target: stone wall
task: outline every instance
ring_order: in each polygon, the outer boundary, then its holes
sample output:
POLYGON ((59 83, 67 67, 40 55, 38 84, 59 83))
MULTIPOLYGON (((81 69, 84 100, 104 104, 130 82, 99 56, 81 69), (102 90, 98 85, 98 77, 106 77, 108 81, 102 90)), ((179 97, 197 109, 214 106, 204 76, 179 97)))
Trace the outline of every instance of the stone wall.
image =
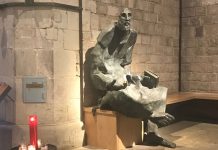
POLYGON ((218 36, 217 32, 218 28, 218 1, 214 0, 182 0, 182 91, 197 91, 214 92, 218 91, 217 83, 218 85, 218 36))
MULTIPOLYGON (((0 60, 1 61, 0 67, 8 70, 4 71, 0 70, 0 76, 1 80, 9 82, 13 89, 11 94, 16 99, 15 120, 16 125, 13 130, 13 146, 24 142, 28 142, 29 137, 28 132, 28 114, 37 114, 39 118, 39 137, 43 142, 58 145, 60 150, 80 146, 84 137, 81 127, 80 116, 80 83, 79 36, 78 13, 64 10, 65 9, 54 9, 46 7, 30 8, 32 7, 12 7, 0 10, 0 37, 3 41, 0 46, 2 54, 0 60), (23 102, 22 89, 22 78, 27 75, 30 76, 43 76, 47 78, 47 98, 46 103, 32 104, 23 102), (5 46, 5 39, 9 46, 5 46), (5 38, 6 36, 11 38, 5 38)), ((179 0, 100 0, 83 0, 83 41, 84 59, 87 49, 95 45, 97 37, 101 30, 106 28, 114 23, 123 7, 129 7, 133 13, 133 19, 132 24, 138 33, 137 43, 134 48, 133 61, 131 68, 135 74, 142 74, 143 70, 149 69, 160 75, 160 84, 169 88, 169 93, 178 91, 178 61, 179 29, 179 0)), ((70 1, 66 0, 49 0, 49 2, 58 2, 78 5, 78 0, 74 0, 70 1)), ((25 0, 13 0, 7 1, 3 0, 0 3, 11 2, 23 2, 25 0)), ((35 2, 43 2, 40 0, 35 0, 35 2)))
MULTIPOLYGON (((132 27, 137 31, 138 35, 137 42, 134 48, 133 55, 133 61, 131 65, 131 69, 133 73, 138 74, 142 74, 144 69, 148 69, 156 73, 160 76, 160 84, 169 88, 169 93, 178 91, 178 63, 179 41, 179 0, 104 0, 100 1, 96 0, 91 0, 87 1, 83 1, 83 41, 84 57, 87 50, 95 45, 97 37, 101 30, 113 25, 113 23, 117 21, 118 16, 123 8, 126 7, 130 8, 133 14, 132 27)), ((85 101, 92 96, 91 92, 87 89, 88 96, 85 95, 85 101)))
MULTIPOLYGON (((0 82, 4 82, 12 87, 12 89, 9 93, 10 97, 15 100, 15 81, 14 76, 15 72, 14 67, 15 60, 14 49, 14 30, 12 22, 13 19, 9 12, 7 11, 0 10, 0 82)), ((0 120, 2 120, 10 122, 14 122, 15 117, 14 116, 14 110, 15 106, 13 102, 7 97, 6 96, 4 100, 0 102, 0 120)))
POLYGON ((59 150, 63 149, 65 150, 81 146, 84 138, 84 132, 82 129, 81 117, 80 90, 80 71, 79 48, 79 13, 74 11, 48 7, 39 7, 35 8, 31 7, 12 7, 8 8, 0 9, 0 33, 1 45, 0 66, 2 70, 0 72, 0 81, 9 82, 16 94, 14 94, 14 99, 16 99, 16 106, 14 116, 16 124, 13 129, 13 134, 12 145, 14 146, 23 143, 29 144, 29 138, 28 117, 30 114, 34 114, 38 115, 39 121, 39 128, 38 126, 39 137, 43 143, 48 143, 57 145, 59 150), (46 77, 47 98, 45 103, 24 103, 23 100, 22 79, 26 76, 41 76, 46 77))

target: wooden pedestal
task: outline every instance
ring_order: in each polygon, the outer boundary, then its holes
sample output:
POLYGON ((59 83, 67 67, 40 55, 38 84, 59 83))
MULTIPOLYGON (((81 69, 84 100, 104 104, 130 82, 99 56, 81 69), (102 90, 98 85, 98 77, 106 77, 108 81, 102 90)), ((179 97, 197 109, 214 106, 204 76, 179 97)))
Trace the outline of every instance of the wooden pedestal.
POLYGON ((85 129, 87 137, 87 144, 98 148, 103 148, 111 150, 119 150, 127 148, 125 147, 130 147, 135 144, 140 144, 142 141, 143 130, 142 129, 142 122, 140 119, 130 118, 118 113, 113 111, 109 111, 97 110, 95 117, 94 115, 93 117, 92 110, 89 106, 89 108, 84 108, 84 115, 85 129))

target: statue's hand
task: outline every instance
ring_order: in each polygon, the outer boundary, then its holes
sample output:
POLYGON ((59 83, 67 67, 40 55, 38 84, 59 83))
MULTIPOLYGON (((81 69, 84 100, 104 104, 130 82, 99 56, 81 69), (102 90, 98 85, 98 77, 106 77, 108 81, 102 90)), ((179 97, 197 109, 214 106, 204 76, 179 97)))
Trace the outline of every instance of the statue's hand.
POLYGON ((127 82, 123 82, 122 84, 117 84, 117 82, 116 84, 117 80, 113 80, 109 85, 108 83, 107 89, 110 90, 116 90, 116 91, 126 88, 127 84, 127 82))
POLYGON ((99 105, 92 107, 92 113, 94 117, 96 114, 97 109, 101 108, 100 107, 100 105, 99 105))
POLYGON ((116 82, 115 78, 112 82, 107 85, 107 90, 111 90, 116 82))
POLYGON ((123 89, 125 89, 127 85, 127 82, 122 83, 124 84, 115 84, 112 86, 112 90, 116 90, 117 91, 123 89))
POLYGON ((104 63, 100 63, 99 65, 98 63, 98 69, 104 74, 106 74, 108 72, 106 67, 104 63))

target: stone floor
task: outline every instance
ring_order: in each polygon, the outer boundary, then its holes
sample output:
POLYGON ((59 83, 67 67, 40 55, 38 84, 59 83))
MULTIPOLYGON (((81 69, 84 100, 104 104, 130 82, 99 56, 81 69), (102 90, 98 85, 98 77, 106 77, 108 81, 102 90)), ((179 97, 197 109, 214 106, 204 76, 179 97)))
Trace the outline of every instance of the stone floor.
MULTIPOLYGON (((189 121, 182 121, 177 123, 176 123, 166 127, 160 129, 160 133, 163 135, 168 139, 173 141, 177 144, 177 148, 174 149, 179 150, 214 150, 218 149, 218 124, 201 123, 189 121)), ((128 149, 131 150, 170 150, 170 148, 166 148, 159 146, 155 147, 147 146, 137 145, 132 148, 128 149)), ((77 150, 83 150, 94 149, 96 148, 88 147, 82 147, 84 148, 80 148, 77 150)))
MULTIPOLYGON (((183 121, 171 125, 167 127, 163 128, 160 129, 160 133, 163 135, 167 135, 165 137, 170 140, 174 141, 177 145, 177 146, 176 150, 214 150, 218 149, 218 125, 216 124, 200 123, 187 121, 183 121)), ((171 148, 156 147, 153 147, 143 146, 136 145, 132 150, 140 150, 144 149, 149 150, 166 150, 171 148)))
POLYGON ((11 129, 10 124, 6 122, 0 120, 0 150, 8 150, 11 146, 11 142, 12 136, 11 131, 12 133, 11 129))

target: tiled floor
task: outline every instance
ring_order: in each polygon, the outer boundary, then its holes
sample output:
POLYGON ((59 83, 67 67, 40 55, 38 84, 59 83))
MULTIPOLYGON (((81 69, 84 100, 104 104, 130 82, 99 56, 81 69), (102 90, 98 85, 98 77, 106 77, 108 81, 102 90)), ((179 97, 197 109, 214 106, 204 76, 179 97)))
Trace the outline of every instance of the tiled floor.
MULTIPOLYGON (((182 121, 177 123, 176 123, 166 127, 160 129, 160 131, 161 135, 165 135, 166 138, 173 141, 177 144, 177 148, 174 149, 179 150, 218 150, 218 124, 201 123, 188 121, 182 121)), ((170 150, 170 148, 166 148, 159 146, 155 147, 147 146, 137 145, 132 148, 128 149, 131 150, 170 150)), ((82 150, 93 149, 95 148, 87 147, 89 148, 83 147, 85 148, 80 148, 77 150, 82 150)))

